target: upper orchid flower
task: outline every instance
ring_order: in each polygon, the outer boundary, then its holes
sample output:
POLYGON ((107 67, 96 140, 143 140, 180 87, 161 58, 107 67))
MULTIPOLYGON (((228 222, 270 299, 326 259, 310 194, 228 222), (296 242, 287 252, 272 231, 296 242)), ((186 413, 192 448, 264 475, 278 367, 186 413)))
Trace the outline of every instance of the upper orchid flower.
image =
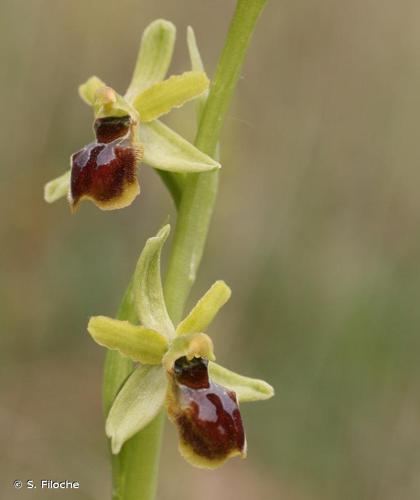
POLYGON ((169 226, 165 226, 157 235, 148 240, 138 262, 130 293, 142 326, 102 316, 91 317, 87 329, 97 343, 111 349, 115 349, 139 364, 126 381, 117 395, 107 417, 106 432, 111 439, 113 454, 119 453, 125 442, 149 423, 165 405, 170 419, 177 425, 180 441, 180 451, 187 461, 199 467, 215 468, 233 455, 246 456, 246 439, 238 403, 271 398, 274 393, 273 388, 264 381, 241 376, 215 363, 212 340, 204 332, 230 296, 230 288, 222 281, 217 281, 200 300, 184 320, 174 327, 168 315, 163 295, 160 273, 160 253, 169 232, 169 226))
POLYGON ((201 172, 221 167, 219 163, 200 151, 158 119, 173 109, 205 93, 210 85, 204 71, 191 71, 164 79, 171 61, 175 39, 175 26, 171 23, 160 19, 150 24, 144 31, 138 57, 131 82, 123 97, 94 75, 79 87, 79 93, 83 100, 94 109, 94 130, 96 139, 71 156, 71 170, 45 185, 45 200, 51 203, 67 195, 72 209, 76 209, 82 199, 90 199, 100 208, 106 210, 121 208, 130 205, 140 191, 136 173, 138 166, 142 160, 153 168, 169 172, 180 173, 201 172))

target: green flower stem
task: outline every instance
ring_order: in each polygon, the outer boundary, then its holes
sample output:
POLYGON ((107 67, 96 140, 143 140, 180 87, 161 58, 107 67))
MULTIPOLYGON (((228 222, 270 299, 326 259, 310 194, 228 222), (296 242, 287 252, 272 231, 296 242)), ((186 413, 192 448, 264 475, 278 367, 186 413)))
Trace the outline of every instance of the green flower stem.
MULTIPOLYGON (((189 175, 185 182, 180 205, 165 285, 165 294, 168 310, 175 324, 181 319, 184 306, 195 279, 202 256, 217 193, 219 174, 217 170, 206 173, 189 175)), ((217 145, 226 114, 237 83, 249 43, 255 26, 266 0, 239 0, 236 9, 227 38, 205 106, 203 110, 195 143, 198 148, 210 156, 215 157, 217 145)))
MULTIPOLYGON (((218 180, 218 171, 208 173, 192 174, 186 178, 183 188, 165 286, 165 295, 169 312, 174 323, 178 323, 181 318, 186 299, 193 284, 202 256, 217 192, 218 180)), ((225 116, 238 79, 248 46, 257 20, 267 0, 239 0, 234 15, 223 51, 217 68, 216 75, 203 111, 195 143, 197 147, 210 156, 214 156, 225 116)), ((155 499, 160 445, 163 431, 163 417, 161 413, 144 429, 125 444, 120 454, 113 457, 113 500, 151 500, 155 499)), ((132 362, 115 351, 109 351, 106 359, 104 379, 104 406, 107 413, 120 387, 133 368, 132 362)), ((137 322, 129 288, 120 306, 118 318, 137 322)))

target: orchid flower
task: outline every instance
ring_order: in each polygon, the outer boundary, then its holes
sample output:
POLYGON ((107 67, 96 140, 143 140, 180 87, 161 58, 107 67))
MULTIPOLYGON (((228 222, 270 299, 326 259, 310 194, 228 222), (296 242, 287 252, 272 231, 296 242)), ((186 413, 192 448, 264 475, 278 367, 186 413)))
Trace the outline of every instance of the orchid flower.
POLYGON ((144 31, 131 83, 123 97, 96 76, 91 77, 79 87, 80 97, 93 108, 95 140, 71 156, 71 170, 46 184, 44 194, 45 200, 51 203, 67 195, 72 210, 76 210, 83 199, 88 199, 104 210, 123 208, 131 204, 140 191, 136 170, 142 161, 154 168, 171 175, 175 173, 194 173, 220 168, 220 164, 202 152, 159 120, 163 115, 191 100, 205 94, 209 86, 209 81, 204 71, 193 70, 164 80, 171 61, 175 39, 175 26, 166 20, 155 20, 144 31))
POLYGON ((177 425, 180 452, 190 464, 205 468, 216 468, 231 456, 246 457, 246 438, 238 403, 268 399, 274 394, 273 387, 261 380, 245 377, 216 364, 212 340, 205 332, 220 309, 230 299, 231 291, 223 281, 217 281, 198 302, 187 316, 175 327, 169 317, 164 299, 160 273, 160 254, 171 227, 165 225, 156 236, 148 239, 137 263, 130 294, 141 325, 102 316, 91 317, 87 330, 97 343, 130 358, 138 364, 121 388, 112 405, 106 420, 106 434, 111 440, 112 453, 118 454, 126 441, 146 426, 165 406, 169 417, 177 425))

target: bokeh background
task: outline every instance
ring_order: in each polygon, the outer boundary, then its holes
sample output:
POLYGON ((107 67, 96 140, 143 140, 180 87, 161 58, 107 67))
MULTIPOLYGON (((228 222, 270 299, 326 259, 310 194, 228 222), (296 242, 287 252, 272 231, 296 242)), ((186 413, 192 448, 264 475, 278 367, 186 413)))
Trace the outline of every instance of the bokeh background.
MULTIPOLYGON (((420 498, 420 335, 420 138, 420 4, 414 0, 270 1, 260 20, 223 133, 220 193, 203 265, 191 299, 196 299, 215 279, 223 278, 234 288, 233 298, 211 328, 220 361, 238 371, 268 379, 278 391, 273 401, 242 407, 248 433, 249 459, 233 461, 214 473, 191 469, 178 455, 174 428, 167 424, 158 500, 192 499, 377 500, 414 500, 420 498)), ((186 25, 194 26, 208 73, 213 74, 234 5, 234 0, 122 0, 118 1, 0 0, 1 119, 0 218, 1 251, 0 324, 0 499, 72 498, 98 500, 109 498, 110 483, 100 399, 103 352, 90 340, 84 328, 91 313, 113 315, 143 243, 169 215, 175 221, 173 205, 155 173, 146 167, 141 169, 143 193, 129 209, 106 214, 85 203, 74 217, 63 200, 50 207, 42 201, 43 183, 67 169, 69 155, 91 139, 91 111, 78 99, 77 85, 94 73, 122 92, 128 83, 143 28, 157 16, 171 20, 179 27, 173 73, 189 68, 185 39, 186 25), (17 479, 80 480, 81 490, 68 492, 14 491, 10 482, 17 479)), ((171 114, 167 121, 190 139, 194 134, 194 109, 192 105, 171 114)))

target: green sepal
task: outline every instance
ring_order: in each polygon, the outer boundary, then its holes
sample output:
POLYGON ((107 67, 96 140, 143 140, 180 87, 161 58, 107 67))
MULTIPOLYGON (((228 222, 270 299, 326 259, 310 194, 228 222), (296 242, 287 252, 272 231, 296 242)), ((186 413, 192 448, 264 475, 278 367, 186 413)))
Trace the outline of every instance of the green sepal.
POLYGON ((44 200, 48 203, 52 203, 62 198, 67 196, 69 191, 70 185, 70 177, 71 171, 69 170, 60 176, 52 180, 45 184, 44 189, 44 200))
POLYGON ((212 286, 198 302, 182 322, 177 327, 176 331, 177 335, 189 333, 206 331, 207 327, 209 326, 220 309, 229 299, 231 295, 231 291, 224 281, 216 281, 212 286))
POLYGON ((101 88, 106 87, 106 84, 96 76, 91 76, 87 81, 79 86, 79 95, 88 105, 93 106, 95 101, 96 96, 96 92, 101 88))
POLYGON ((168 348, 168 342, 165 336, 155 331, 139 325, 134 325, 127 321, 123 321, 103 316, 95 316, 90 319, 87 329, 90 334, 98 344, 112 350, 118 350, 121 354, 144 364, 160 364, 163 356, 168 348))
POLYGON ((158 120, 146 124, 142 124, 139 128, 139 140, 144 146, 144 162, 157 169, 174 172, 183 173, 201 172, 220 168, 220 164, 202 152, 178 134, 158 120))
MULTIPOLYGON (((191 67, 193 71, 198 71, 205 72, 204 64, 203 64, 198 46, 193 28, 190 26, 188 26, 187 31, 187 44, 191 63, 191 67)), ((197 112, 198 118, 200 118, 208 96, 208 89, 197 99, 197 112)))
POLYGON ((133 101, 133 105, 139 113, 142 122, 150 122, 169 112, 174 108, 179 108, 185 103, 200 96, 208 89, 209 81, 205 73, 198 71, 190 71, 179 75, 174 75, 164 81, 153 84, 138 95, 133 101))
POLYGON ((188 25, 187 30, 187 44, 191 63, 192 71, 200 71, 204 72, 205 70, 197 43, 194 31, 192 27, 188 25))
POLYGON ((162 362, 167 371, 171 371, 176 360, 184 356, 190 360, 195 357, 204 358, 210 360, 215 360, 215 358, 212 341, 209 336, 203 333, 189 333, 191 334, 182 335, 177 337, 172 341, 168 350, 164 356, 162 362))
POLYGON ((265 381, 240 375, 221 366, 213 362, 209 362, 208 368, 210 377, 214 382, 235 392, 240 403, 270 399, 274 394, 274 390, 272 386, 265 381))
POLYGON ((140 365, 129 377, 121 389, 114 401, 107 418, 106 423, 106 434, 111 440, 111 448, 113 454, 118 454, 125 442, 142 429, 156 416, 164 404, 167 387, 167 377, 165 371, 162 366, 146 366, 140 365))
POLYGON ((171 61, 175 41, 176 29, 174 25, 170 22, 162 19, 158 19, 153 22, 144 30, 133 75, 125 96, 130 102, 142 91, 151 85, 164 79, 171 61))
POLYGON ((146 327, 164 334, 170 339, 174 336, 174 327, 169 317, 165 304, 161 280, 160 263, 160 259, 162 248, 170 232, 170 225, 165 225, 156 236, 148 239, 144 248, 140 256, 135 270, 133 282, 133 293, 134 301, 140 322, 146 327))

